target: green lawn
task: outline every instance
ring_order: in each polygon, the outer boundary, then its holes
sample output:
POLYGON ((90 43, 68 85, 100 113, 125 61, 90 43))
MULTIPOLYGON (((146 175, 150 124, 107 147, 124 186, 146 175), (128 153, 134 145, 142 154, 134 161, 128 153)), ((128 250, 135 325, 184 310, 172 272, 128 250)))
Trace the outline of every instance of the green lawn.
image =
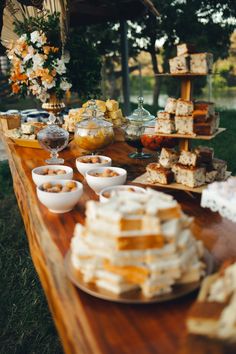
POLYGON ((12 187, 12 181, 10 171, 7 162, 1 162, 0 165, 0 320, 0 354, 58 354, 63 353, 51 316, 48 310, 47 303, 36 273, 33 266, 29 252, 24 226, 19 211, 12 187))
MULTIPOLYGON (((18 209, 12 186, 12 180, 7 162, 0 162, 0 169, 0 272, 1 276, 0 281, 0 347, 0 354, 59 354, 63 352, 51 318, 43 292, 34 269, 30 256, 23 223, 18 209)), ((215 147, 215 155, 220 158, 228 160, 229 168, 236 176, 236 111, 227 111, 221 112, 221 126, 227 128, 228 130, 211 142, 206 144, 215 147)))

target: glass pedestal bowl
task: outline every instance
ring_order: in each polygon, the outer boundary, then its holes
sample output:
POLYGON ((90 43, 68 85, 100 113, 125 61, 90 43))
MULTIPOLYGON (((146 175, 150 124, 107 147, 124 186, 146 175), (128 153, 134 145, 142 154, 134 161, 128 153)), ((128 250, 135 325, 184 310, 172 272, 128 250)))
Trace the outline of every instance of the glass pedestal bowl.
POLYGON ((65 130, 54 124, 49 124, 47 127, 39 131, 37 135, 37 138, 40 144, 43 148, 51 153, 51 158, 44 161, 48 164, 62 164, 64 163, 64 159, 58 157, 58 152, 62 150, 68 145, 69 139, 69 133, 65 130))

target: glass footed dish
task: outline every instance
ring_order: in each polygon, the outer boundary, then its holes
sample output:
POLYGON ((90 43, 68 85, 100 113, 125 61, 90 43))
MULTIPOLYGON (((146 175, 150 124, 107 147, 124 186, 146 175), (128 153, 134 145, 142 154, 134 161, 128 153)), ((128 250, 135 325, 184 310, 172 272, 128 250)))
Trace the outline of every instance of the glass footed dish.
POLYGON ((64 163, 64 159, 58 157, 58 152, 62 150, 68 145, 69 139, 69 134, 65 129, 61 128, 56 124, 54 124, 55 120, 50 116, 48 126, 38 132, 37 137, 39 143, 45 150, 50 152, 50 159, 44 160, 48 164, 62 164, 64 163))

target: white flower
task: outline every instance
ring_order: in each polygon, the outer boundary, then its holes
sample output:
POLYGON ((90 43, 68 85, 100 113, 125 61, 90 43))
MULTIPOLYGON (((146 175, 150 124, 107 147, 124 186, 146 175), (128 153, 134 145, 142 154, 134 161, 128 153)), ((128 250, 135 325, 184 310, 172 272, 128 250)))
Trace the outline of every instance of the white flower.
POLYGON ((25 34, 21 35, 21 36, 18 40, 18 42, 21 42, 19 43, 24 42, 27 40, 27 36, 28 35, 25 34))
POLYGON ((56 70, 59 75, 61 75, 65 73, 66 73, 66 67, 64 61, 61 59, 57 59, 55 62, 55 64, 53 66, 56 70))
POLYGON ((42 92, 39 96, 38 94, 38 99, 42 102, 46 102, 50 97, 50 95, 46 92, 42 92))
POLYGON ((41 47, 42 45, 46 43, 46 38, 44 34, 39 32, 40 31, 35 31, 30 34, 31 42, 35 44, 36 44, 37 47, 41 47))
POLYGON ((55 87, 56 83, 54 79, 51 83, 45 82, 47 81, 42 81, 42 85, 47 89, 51 89, 51 88, 55 87))
POLYGON ((69 90, 72 86, 70 83, 65 80, 62 80, 61 84, 60 82, 60 88, 65 91, 69 90))
POLYGON ((35 54, 33 57, 33 69, 34 71, 40 68, 42 68, 43 64, 44 64, 44 60, 42 56, 38 54, 35 54))
POLYGON ((65 64, 69 63, 70 59, 70 55, 69 51, 65 51, 63 55, 62 60, 63 60, 65 64))

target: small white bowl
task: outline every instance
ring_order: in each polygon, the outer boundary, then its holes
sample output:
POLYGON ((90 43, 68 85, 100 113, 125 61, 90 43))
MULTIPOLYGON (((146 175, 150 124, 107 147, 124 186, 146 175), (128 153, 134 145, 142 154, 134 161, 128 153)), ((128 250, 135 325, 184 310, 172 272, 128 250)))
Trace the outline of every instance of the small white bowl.
POLYGON ((96 194, 100 193, 103 188, 110 186, 123 185, 126 181, 127 175, 127 171, 124 169, 117 167, 110 167, 108 168, 111 170, 116 172, 120 175, 119 176, 109 177, 102 177, 92 176, 91 173, 101 173, 109 167, 107 167, 99 167, 101 168, 96 168, 91 170, 86 173, 86 179, 89 186, 94 190, 96 194))
POLYGON ((79 172, 85 177, 86 173, 91 170, 98 167, 107 167, 111 166, 112 162, 111 158, 107 157, 108 156, 96 155, 87 155, 79 157, 76 160, 76 166, 79 172), (102 162, 100 163, 85 163, 80 161, 81 158, 90 158, 93 157, 98 157, 100 158, 102 162))
POLYGON ((107 187, 103 189, 102 189, 99 195, 100 202, 104 203, 105 202, 109 201, 110 197, 106 197, 105 194, 106 193, 110 193, 114 192, 115 196, 116 195, 120 192, 129 192, 129 191, 132 187, 133 193, 136 193, 145 194, 147 190, 141 187, 130 185, 118 185, 116 186, 107 187))
MULTIPOLYGON (((42 204, 48 208, 50 212, 57 213, 64 213, 68 212, 72 210, 79 200, 83 192, 83 186, 80 182, 74 181, 72 181, 76 183, 77 187, 75 191, 55 193, 44 191, 41 189, 42 185, 38 186, 37 189, 37 194, 38 198, 42 204)), ((59 183, 63 185, 63 186, 69 181, 67 180, 52 180, 49 182, 53 185, 55 185, 59 183)))
POLYGON ((42 185, 44 183, 49 182, 52 180, 71 180, 73 177, 73 170, 71 167, 62 165, 44 165, 46 166, 41 166, 33 169, 32 172, 32 178, 35 184, 38 186, 42 185), (65 174, 59 175, 42 175, 38 174, 41 170, 48 168, 46 169, 61 170, 65 170, 66 172, 65 174))

